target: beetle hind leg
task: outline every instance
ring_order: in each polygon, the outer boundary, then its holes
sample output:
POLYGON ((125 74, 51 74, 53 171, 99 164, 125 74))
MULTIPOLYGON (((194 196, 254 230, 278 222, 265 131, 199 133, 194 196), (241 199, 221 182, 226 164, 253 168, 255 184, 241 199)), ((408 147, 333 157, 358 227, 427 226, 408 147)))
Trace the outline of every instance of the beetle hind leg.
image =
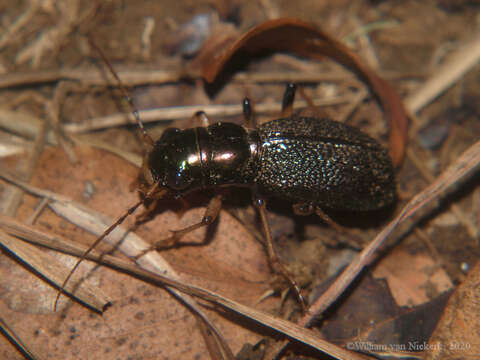
POLYGON ((335 230, 340 233, 348 233, 348 230, 344 227, 337 223, 320 208, 319 207, 315 207, 314 211, 316 215, 318 215, 322 220, 324 222, 335 230))

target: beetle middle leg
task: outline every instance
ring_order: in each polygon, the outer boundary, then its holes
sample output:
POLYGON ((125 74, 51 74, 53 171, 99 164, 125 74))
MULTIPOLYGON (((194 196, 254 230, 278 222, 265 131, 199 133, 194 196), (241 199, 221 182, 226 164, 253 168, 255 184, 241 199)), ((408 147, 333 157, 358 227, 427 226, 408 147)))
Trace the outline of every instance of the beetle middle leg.
POLYGON ((274 248, 273 241, 270 228, 267 217, 266 202, 262 197, 255 196, 254 201, 254 206, 258 209, 260 216, 262 224, 264 234, 265 238, 265 244, 270 265, 273 271, 280 275, 290 283, 290 286, 294 291, 304 311, 306 310, 306 302, 303 296, 301 295, 300 288, 291 273, 286 267, 280 259, 276 252, 274 248))
MULTIPOLYGON (((265 244, 269 263, 273 271, 281 276, 289 282, 290 286, 294 291, 303 309, 306 310, 306 303, 304 297, 301 295, 300 288, 292 275, 282 262, 276 252, 274 246, 270 228, 267 217, 266 203, 264 199, 259 196, 255 192, 253 204, 258 209, 262 223, 265 240, 265 244)), ((296 89, 296 85, 290 82, 287 86, 283 96, 282 105, 282 116, 291 116, 293 112, 293 105, 296 89)), ((243 102, 243 108, 244 126, 256 128, 257 125, 253 115, 252 106, 249 99, 245 98, 243 102)), ((312 206, 311 211, 313 214, 314 210, 312 206)))

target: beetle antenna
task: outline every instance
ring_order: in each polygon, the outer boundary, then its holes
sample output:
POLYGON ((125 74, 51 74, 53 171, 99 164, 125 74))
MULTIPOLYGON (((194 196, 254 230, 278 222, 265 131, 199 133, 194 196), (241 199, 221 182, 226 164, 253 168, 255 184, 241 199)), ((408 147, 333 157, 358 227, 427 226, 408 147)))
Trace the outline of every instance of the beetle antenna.
POLYGON ((54 305, 54 311, 56 311, 58 301, 61 294, 65 292, 65 287, 68 282, 75 271, 81 263, 96 246, 118 226, 122 224, 127 217, 134 213, 136 209, 154 196, 159 197, 163 196, 166 192, 164 190, 157 193, 159 187, 159 183, 155 183, 149 190, 146 194, 144 198, 136 203, 132 206, 120 217, 109 227, 105 230, 101 236, 97 238, 93 244, 81 255, 65 279, 57 294, 54 305))
MULTIPOLYGON (((140 205, 144 204, 147 200, 151 199, 158 190, 159 184, 155 183, 149 190, 142 200, 139 201, 131 207, 109 227, 95 241, 79 258, 65 279, 57 294, 54 305, 54 311, 56 311, 58 301, 61 294, 65 292, 65 287, 68 282, 75 271, 81 263, 96 246, 118 226, 122 224, 127 217, 132 214, 140 205)), ((152 147, 154 143, 153 140, 147 132, 139 115, 139 113, 133 102, 131 97, 115 71, 112 65, 103 52, 95 43, 89 35, 88 39, 90 44, 100 55, 102 59, 107 66, 110 72, 117 82, 118 85, 129 104, 133 115, 137 123, 142 136, 145 143, 152 147)), ((154 196, 161 196, 159 193, 154 196)))
POLYGON ((119 88, 129 104, 132 113, 137 123, 143 139, 149 146, 153 146, 154 142, 150 135, 148 134, 140 117, 139 112, 134 104, 132 99, 128 91, 113 68, 112 65, 103 52, 96 44, 91 36, 88 36, 88 40, 90 44, 100 55, 102 59, 107 66, 111 74, 115 79, 119 88))
POLYGON ((65 287, 68 282, 75 271, 81 263, 96 246, 109 234, 118 226, 142 204, 145 202, 145 198, 139 201, 126 212, 114 223, 107 229, 103 233, 100 237, 98 237, 94 243, 82 254, 68 274, 60 288, 57 294, 54 304, 54 313, 57 308, 57 304, 61 294, 65 292, 65 287))

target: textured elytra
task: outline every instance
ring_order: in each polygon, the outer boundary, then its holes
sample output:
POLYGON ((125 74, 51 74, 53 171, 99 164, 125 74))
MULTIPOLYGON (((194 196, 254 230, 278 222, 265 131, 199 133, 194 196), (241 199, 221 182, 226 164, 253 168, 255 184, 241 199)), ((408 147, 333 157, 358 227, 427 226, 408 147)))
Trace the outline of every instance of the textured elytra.
POLYGON ((392 203, 395 197, 395 186, 393 168, 389 155, 374 139, 352 127, 326 119, 295 117, 275 120, 262 125, 257 129, 260 141, 258 167, 258 171, 255 182, 264 192, 298 202, 307 203, 319 207, 340 210, 371 210, 380 208, 392 203))

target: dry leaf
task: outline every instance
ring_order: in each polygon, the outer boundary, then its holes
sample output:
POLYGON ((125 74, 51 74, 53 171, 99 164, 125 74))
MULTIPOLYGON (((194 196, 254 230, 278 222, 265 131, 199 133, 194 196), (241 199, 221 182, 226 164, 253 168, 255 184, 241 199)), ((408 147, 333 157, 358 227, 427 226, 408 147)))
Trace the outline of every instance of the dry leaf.
POLYGON ((453 284, 445 271, 435 261, 425 254, 410 254, 400 250, 394 250, 387 256, 380 261, 373 272, 374 277, 386 279, 392 294, 396 302, 400 306, 417 306, 429 301, 436 295, 447 291, 453 288, 453 284))
POLYGON ((428 351, 425 351, 425 355, 424 359, 432 360, 440 359, 444 360, 457 359, 478 359, 480 356, 480 309, 479 305, 480 291, 480 262, 478 262, 471 270, 465 281, 458 287, 450 298, 443 315, 434 333, 430 339, 428 345, 428 351))

